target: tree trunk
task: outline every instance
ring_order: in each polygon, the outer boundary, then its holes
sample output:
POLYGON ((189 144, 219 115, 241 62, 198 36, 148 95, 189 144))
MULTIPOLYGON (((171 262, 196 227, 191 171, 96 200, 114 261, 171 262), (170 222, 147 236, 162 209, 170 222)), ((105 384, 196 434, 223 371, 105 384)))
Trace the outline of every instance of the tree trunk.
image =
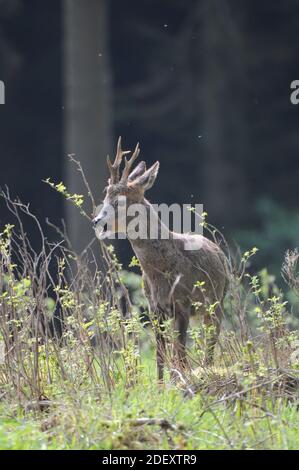
POLYGON ((199 77, 199 94, 201 98, 200 106, 202 110, 203 138, 203 146, 204 152, 203 159, 198 159, 204 163, 199 170, 203 185, 204 207, 209 213, 208 219, 217 224, 221 230, 223 225, 234 226, 234 218, 239 224, 246 215, 246 203, 248 203, 246 181, 242 159, 247 159, 249 150, 249 140, 246 121, 242 112, 246 82, 246 76, 243 69, 243 59, 242 40, 235 22, 231 15, 227 1, 222 3, 209 0, 205 2, 205 8, 201 9, 201 23, 203 30, 203 43, 200 43, 203 77, 199 77))
MULTIPOLYGON (((69 193, 84 194, 84 187, 79 173, 73 165, 67 160, 67 154, 74 154, 82 165, 97 203, 102 199, 102 191, 107 181, 106 160, 106 155, 111 149, 111 87, 109 63, 109 54, 107 44, 107 2, 103 0, 64 0, 64 76, 65 88, 64 92, 65 100, 64 110, 65 154, 65 181, 69 193)), ((94 236, 91 225, 88 220, 80 215, 79 210, 66 201, 65 211, 70 239, 75 250, 80 251, 84 249, 94 236)), ((91 205, 87 210, 91 216, 91 205)))

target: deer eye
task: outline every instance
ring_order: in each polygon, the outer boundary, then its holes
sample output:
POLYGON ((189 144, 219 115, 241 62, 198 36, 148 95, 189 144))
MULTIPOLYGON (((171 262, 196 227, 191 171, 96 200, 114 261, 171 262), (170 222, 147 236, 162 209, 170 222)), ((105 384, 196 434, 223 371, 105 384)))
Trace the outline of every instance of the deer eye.
POLYGON ((124 207, 126 204, 126 197, 124 196, 119 196, 113 203, 113 207, 115 208, 120 207, 124 207))

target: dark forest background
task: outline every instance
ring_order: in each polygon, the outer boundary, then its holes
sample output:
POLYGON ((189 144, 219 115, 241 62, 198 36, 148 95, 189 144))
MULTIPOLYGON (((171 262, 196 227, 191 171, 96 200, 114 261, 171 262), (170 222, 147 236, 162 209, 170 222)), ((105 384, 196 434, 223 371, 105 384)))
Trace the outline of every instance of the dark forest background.
MULTIPOLYGON (((211 221, 231 240, 236 240, 245 250, 255 245, 261 250, 256 263, 278 273, 286 249, 298 246, 299 232, 298 187, 299 107, 290 103, 290 83, 299 77, 298 65, 299 51, 298 41, 299 1, 175 0, 68 0, 62 1, 0 0, 0 78, 6 85, 6 104, 0 106, 0 186, 8 185, 12 193, 31 205, 32 209, 43 222, 46 217, 56 223, 66 217, 74 244, 81 248, 93 237, 92 229, 71 210, 58 195, 41 181, 45 178, 66 182, 72 192, 81 192, 78 176, 69 167, 66 155, 74 152, 82 162, 99 202, 106 181, 105 156, 114 152, 117 135, 122 135, 126 148, 132 148, 138 139, 141 144, 143 157, 149 164, 160 159, 161 165, 159 178, 149 197, 154 202, 203 203, 211 221)), ((119 246, 122 259, 128 260, 131 256, 127 243, 119 246)), ((7 221, 7 212, 1 203, 0 212, 0 226, 7 221)), ((32 232, 32 242, 37 244, 37 235, 32 232)))

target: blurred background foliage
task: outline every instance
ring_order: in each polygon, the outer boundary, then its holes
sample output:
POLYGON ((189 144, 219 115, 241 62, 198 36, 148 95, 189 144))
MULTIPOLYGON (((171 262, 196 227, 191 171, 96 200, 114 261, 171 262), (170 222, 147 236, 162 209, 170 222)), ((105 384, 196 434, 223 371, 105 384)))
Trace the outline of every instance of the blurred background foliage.
POLYGON ((294 209, 289 209, 270 199, 261 198, 256 205, 256 210, 258 221, 258 225, 254 228, 247 228, 242 230, 236 231, 235 237, 239 242, 240 246, 245 250, 253 241, 259 248, 259 253, 258 260, 255 260, 255 266, 260 268, 267 266, 269 271, 279 277, 281 267, 286 249, 299 246, 299 213, 294 209))

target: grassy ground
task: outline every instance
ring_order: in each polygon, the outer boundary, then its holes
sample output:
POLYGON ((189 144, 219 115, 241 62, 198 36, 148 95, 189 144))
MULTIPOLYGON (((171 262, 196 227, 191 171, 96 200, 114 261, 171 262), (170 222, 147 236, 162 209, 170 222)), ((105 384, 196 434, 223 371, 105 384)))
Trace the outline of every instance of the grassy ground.
POLYGON ((84 387, 75 391, 69 389, 67 393, 54 393, 50 405, 45 400, 45 406, 42 410, 34 408, 34 403, 28 403, 22 406, 3 400, 0 409, 1 420, 0 429, 0 449, 7 449, 243 449, 299 449, 299 415, 296 403, 289 402, 283 398, 271 402, 271 398, 244 401, 233 399, 217 403, 200 391, 190 398, 179 384, 173 385, 168 379, 162 387, 155 381, 153 357, 148 354, 144 357, 137 383, 129 387, 120 379, 111 395, 105 394, 101 387, 88 390, 84 387))
MULTIPOLYGON (((251 257, 257 253, 256 248, 244 253, 238 264, 231 266, 229 291, 226 300, 222 331, 213 368, 203 367, 203 357, 209 332, 198 319, 190 325, 189 357, 190 370, 180 371, 173 361, 170 346, 165 357, 167 369, 174 368, 175 380, 171 380, 168 372, 163 385, 157 383, 156 374, 153 329, 158 328, 156 317, 140 315, 146 307, 142 293, 140 276, 123 272, 112 248, 102 245, 102 255, 107 264, 105 274, 97 268, 92 252, 78 257, 70 248, 62 233, 57 244, 47 242, 36 219, 29 211, 28 207, 10 200, 9 195, 2 194, 19 227, 6 225, 0 235, 0 449, 299 449, 299 417, 298 413, 299 361, 298 320, 294 314, 298 304, 289 302, 265 270, 257 275, 250 274, 247 269, 251 257), (23 215, 33 220, 41 234, 41 252, 35 253, 27 239, 22 223, 23 215), (61 329, 59 336, 53 333, 53 317, 59 317, 61 329), (121 306, 126 299, 129 315, 125 316, 121 306), (127 288, 129 288, 133 305, 129 302, 127 288)), ((299 279, 297 265, 299 254, 295 251, 287 255, 283 270, 293 296, 299 295, 299 279)), ((165 323, 163 331, 170 345, 176 337, 170 321, 165 323)), ((207 312, 213 316, 215 305, 206 304, 207 312)), ((205 290, 200 280, 194 287, 205 290)))

